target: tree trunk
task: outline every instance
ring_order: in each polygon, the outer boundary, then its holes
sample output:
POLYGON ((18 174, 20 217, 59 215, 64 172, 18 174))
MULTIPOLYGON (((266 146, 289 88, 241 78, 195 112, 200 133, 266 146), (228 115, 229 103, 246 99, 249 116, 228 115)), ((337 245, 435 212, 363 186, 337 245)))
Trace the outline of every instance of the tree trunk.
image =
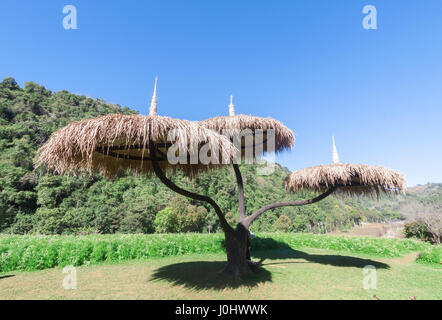
POLYGON ((246 258, 247 252, 247 243, 248 231, 243 225, 239 223, 234 231, 225 233, 225 241, 227 256, 227 264, 221 272, 223 274, 236 279, 240 279, 242 276, 248 272, 248 263, 246 258))
MULTIPOLYGON (((249 271, 249 263, 247 256, 249 233, 248 229, 252 222, 262 214, 267 211, 275 208, 289 206, 299 206, 318 202, 334 192, 335 188, 330 189, 326 192, 317 197, 312 199, 293 202, 280 202, 267 205, 256 211, 249 216, 245 217, 245 203, 242 177, 238 165, 233 165, 237 180, 238 188, 238 196, 240 216, 239 222, 235 230, 229 225, 223 213, 218 205, 214 200, 207 196, 194 193, 186 190, 178 186, 166 177, 158 162, 159 159, 156 157, 157 147, 153 141, 149 139, 149 150, 153 168, 156 175, 160 180, 164 184, 173 191, 189 198, 199 201, 203 201, 211 205, 214 209, 220 221, 223 230, 225 234, 225 241, 227 256, 227 266, 220 272, 238 279, 249 271)), ((256 265, 251 263, 250 266, 256 265)))

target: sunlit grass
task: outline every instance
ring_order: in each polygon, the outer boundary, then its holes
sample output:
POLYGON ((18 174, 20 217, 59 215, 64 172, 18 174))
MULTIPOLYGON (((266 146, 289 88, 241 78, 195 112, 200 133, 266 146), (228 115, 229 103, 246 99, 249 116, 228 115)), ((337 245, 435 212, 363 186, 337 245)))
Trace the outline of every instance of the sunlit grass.
POLYGON ((95 265, 76 267, 77 282, 77 290, 65 290, 61 284, 66 276, 61 269, 55 268, 38 271, 15 271, 0 275, 0 299, 179 299, 260 299, 357 299, 374 300, 373 295, 381 299, 409 299, 414 295, 417 300, 428 299, 442 300, 440 268, 414 262, 415 253, 399 258, 376 258, 361 254, 347 254, 330 250, 306 248, 308 249, 278 249, 252 252, 252 257, 256 260, 265 258, 258 272, 248 275, 241 281, 234 281, 219 274, 220 269, 225 266, 225 253, 192 254, 144 260, 116 262, 105 262, 95 265), (365 275, 362 271, 365 265, 372 265, 376 267, 377 287, 368 290, 363 288, 363 279, 365 275))
MULTIPOLYGON (((76 266, 94 264, 102 262, 114 262, 145 259, 189 254, 220 253, 225 252, 223 242, 224 234, 189 234, 153 234, 149 235, 139 234, 123 235, 125 234, 74 236, 0 235, 0 272, 19 270, 37 270, 61 266, 72 265, 76 266)), ((382 257, 398 257, 411 252, 424 252, 419 261, 429 263, 438 264, 437 260, 440 255, 440 249, 423 242, 407 239, 394 239, 327 235, 275 233, 260 233, 252 242, 252 250, 267 250, 287 247, 294 248, 318 248, 350 253, 362 253, 368 255, 382 257)))

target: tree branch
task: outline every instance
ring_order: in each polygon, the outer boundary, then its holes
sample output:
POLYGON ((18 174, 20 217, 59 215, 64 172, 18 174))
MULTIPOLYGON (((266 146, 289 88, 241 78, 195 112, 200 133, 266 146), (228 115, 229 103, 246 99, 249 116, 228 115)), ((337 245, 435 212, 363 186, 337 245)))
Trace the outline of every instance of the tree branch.
POLYGON ((312 199, 290 202, 282 202, 270 204, 263 207, 256 211, 251 215, 246 218, 242 223, 248 229, 252 222, 256 219, 262 214, 267 211, 275 208, 289 206, 300 206, 314 203, 319 201, 325 198, 331 194, 335 191, 335 188, 330 189, 324 193, 312 199))
POLYGON ((156 156, 155 144, 151 140, 149 143, 150 156, 152 160, 153 169, 156 175, 160 180, 164 184, 169 188, 175 192, 189 198, 199 201, 203 201, 208 203, 214 208, 217 215, 221 223, 224 232, 233 232, 233 230, 226 220, 224 215, 219 207, 215 201, 209 197, 197 194, 183 189, 179 187, 166 177, 159 165, 156 156))
POLYGON ((232 164, 235 172, 237 182, 238 190, 238 194, 239 214, 239 222, 243 220, 245 217, 245 207, 244 192, 243 181, 242 177, 238 164, 232 164))

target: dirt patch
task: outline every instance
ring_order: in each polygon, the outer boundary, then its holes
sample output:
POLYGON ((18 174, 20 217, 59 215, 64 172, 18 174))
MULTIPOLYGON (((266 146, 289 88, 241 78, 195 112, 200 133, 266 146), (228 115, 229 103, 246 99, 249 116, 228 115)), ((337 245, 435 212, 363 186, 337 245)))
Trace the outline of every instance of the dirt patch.
POLYGON ((359 225, 354 227, 346 232, 341 231, 335 232, 332 234, 343 235, 365 236, 376 237, 399 238, 404 238, 402 233, 403 227, 403 222, 395 222, 393 223, 362 223, 359 225))

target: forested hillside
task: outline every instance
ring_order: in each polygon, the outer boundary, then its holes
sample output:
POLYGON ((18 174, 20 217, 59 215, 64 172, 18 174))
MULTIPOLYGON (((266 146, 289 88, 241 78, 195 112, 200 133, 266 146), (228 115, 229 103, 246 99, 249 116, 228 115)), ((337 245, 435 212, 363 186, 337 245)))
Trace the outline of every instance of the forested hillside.
MULTIPOLYGON (((120 232, 128 233, 179 232, 195 231, 200 232, 216 231, 219 226, 214 211, 205 204, 186 199, 171 192, 154 177, 123 175, 117 179, 107 180, 100 175, 74 177, 53 175, 41 169, 35 170, 34 163, 37 149, 47 140, 52 132, 72 121, 112 113, 132 114, 136 112, 128 108, 64 91, 54 93, 35 83, 29 82, 21 89, 13 78, 6 78, 0 84, 0 232, 23 234, 28 233, 61 234, 112 233, 120 232)), ((265 214, 251 228, 255 231, 302 231, 325 232, 340 228, 346 228, 361 220, 378 221, 401 218, 395 208, 367 206, 354 199, 342 199, 331 197, 316 204, 297 208, 281 208, 265 214)), ((311 193, 293 195, 283 190, 283 180, 289 173, 287 169, 277 165, 275 173, 269 176, 256 176, 257 165, 243 165, 247 210, 252 211, 270 202, 313 197, 311 193)), ((237 200, 235 179, 230 166, 190 180, 179 174, 174 175, 175 182, 193 191, 213 197, 227 215, 228 220, 233 224, 237 215, 237 200)))
POLYGON ((442 183, 428 183, 428 184, 407 188, 406 194, 401 196, 392 198, 386 197, 381 197, 378 202, 371 199, 359 199, 360 205, 374 211, 383 211, 400 212, 405 217, 412 220, 421 214, 426 214, 431 213, 442 214, 442 183))

